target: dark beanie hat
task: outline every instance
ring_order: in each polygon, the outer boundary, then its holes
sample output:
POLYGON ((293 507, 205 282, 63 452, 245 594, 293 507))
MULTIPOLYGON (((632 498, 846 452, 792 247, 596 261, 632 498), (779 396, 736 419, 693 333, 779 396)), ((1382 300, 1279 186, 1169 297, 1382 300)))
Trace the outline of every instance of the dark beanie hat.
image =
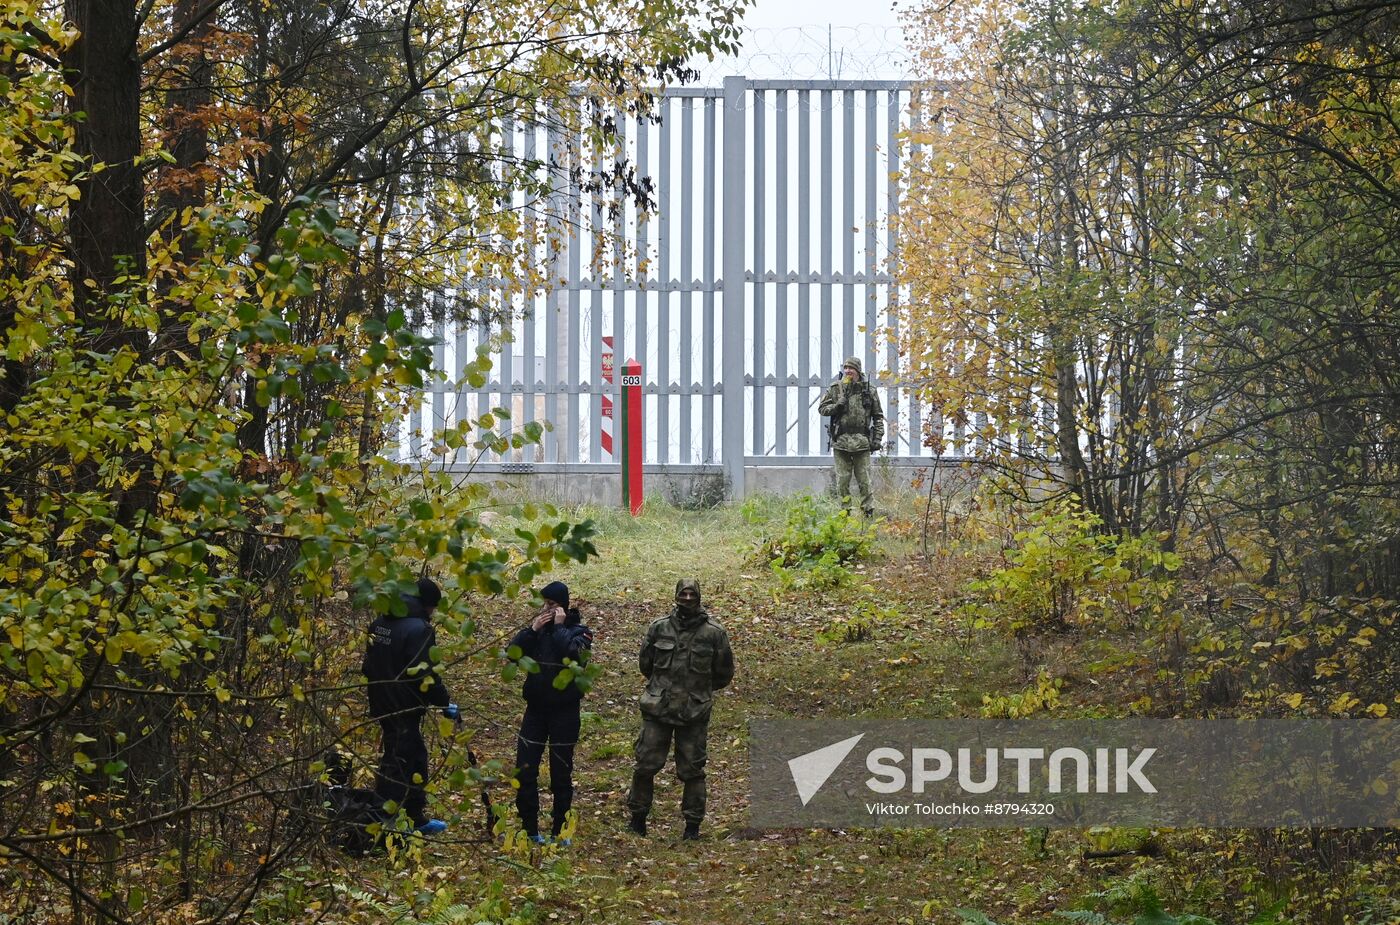
POLYGON ((545 586, 540 593, 543 599, 557 603, 567 610, 570 602, 570 594, 567 585, 560 581, 554 581, 545 586))
POLYGON ((436 607, 441 600, 442 595, 439 586, 431 579, 427 577, 420 577, 417 582, 417 591, 416 595, 425 608, 431 610, 436 607))

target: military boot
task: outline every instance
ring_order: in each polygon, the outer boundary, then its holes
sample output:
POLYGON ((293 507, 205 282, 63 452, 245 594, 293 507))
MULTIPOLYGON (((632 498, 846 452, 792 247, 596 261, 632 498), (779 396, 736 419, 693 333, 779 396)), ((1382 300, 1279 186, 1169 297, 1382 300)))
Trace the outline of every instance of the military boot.
POLYGON ((700 823, 687 821, 681 840, 700 840, 700 823))
POLYGON ((628 825, 628 829, 637 835, 643 837, 647 837, 647 815, 644 813, 631 813, 628 825))

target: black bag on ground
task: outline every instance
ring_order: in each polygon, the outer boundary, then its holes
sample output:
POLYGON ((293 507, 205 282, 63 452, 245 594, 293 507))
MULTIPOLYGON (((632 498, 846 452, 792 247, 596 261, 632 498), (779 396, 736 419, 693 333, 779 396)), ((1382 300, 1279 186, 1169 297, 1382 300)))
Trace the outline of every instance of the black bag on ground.
POLYGON ((372 833, 370 827, 377 825, 387 831, 394 818, 384 810, 382 799, 371 789, 350 787, 351 763, 346 756, 333 749, 322 758, 327 770, 327 781, 312 781, 313 801, 319 814, 326 841, 346 853, 360 855, 382 845, 383 836, 378 828, 372 833))

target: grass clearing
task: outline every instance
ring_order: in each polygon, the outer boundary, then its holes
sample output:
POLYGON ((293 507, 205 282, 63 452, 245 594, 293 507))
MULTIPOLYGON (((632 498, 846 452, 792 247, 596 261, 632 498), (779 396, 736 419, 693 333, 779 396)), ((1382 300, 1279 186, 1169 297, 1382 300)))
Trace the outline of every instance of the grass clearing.
MULTIPOLYGON (((771 570, 750 556, 759 538, 787 509, 780 499, 760 499, 746 507, 693 512, 652 504, 636 520, 611 509, 579 509, 569 516, 593 518, 600 530, 597 561, 558 569, 549 576, 567 581, 596 635, 594 656, 603 669, 587 699, 575 778, 579 824, 571 849, 494 848, 444 839, 430 845, 439 885, 473 886, 500 878, 506 887, 489 912, 497 921, 697 924, 701 923, 826 921, 860 923, 959 922, 958 907, 980 909, 999 925, 1035 924, 1125 880, 1145 883, 1165 895, 1169 911, 1221 915, 1223 910, 1263 908, 1267 897, 1239 898, 1256 887, 1232 882, 1214 859, 1230 848, 1227 836, 1208 833, 1154 833, 1159 855, 1086 860, 1084 851, 1116 836, 1138 845, 1140 833, 1098 833, 1079 830, 883 830, 758 832, 748 828, 748 721, 762 717, 963 717, 980 715, 984 696, 1009 697, 1034 689, 1042 671, 1064 680, 1056 715, 1121 715, 1127 702, 1112 679, 1086 684, 1090 665, 1125 647, 1103 638, 1053 638, 1031 645, 974 629, 953 614, 968 563, 919 556, 913 506, 893 508, 872 558, 856 565, 856 583, 820 592, 782 591, 771 570), (674 582, 682 576, 701 580, 705 606, 728 628, 738 666, 734 683, 718 695, 710 730, 709 809, 703 842, 681 843, 680 789, 671 764, 658 776, 651 838, 638 839, 623 828, 642 680, 635 664, 646 623, 670 610, 674 582), (864 640, 845 644, 818 642, 824 628, 863 605, 880 611, 864 640)), ((451 679, 479 732, 474 744, 483 757, 511 764, 522 705, 517 684, 501 681, 497 663, 483 659, 451 679)), ((526 609, 486 606, 479 615, 484 633, 504 640, 527 619, 526 609)), ((474 792, 447 796, 454 835, 478 832, 480 812, 474 792)), ((356 876, 370 884, 383 874, 368 862, 356 876)), ((495 789, 497 804, 514 802, 508 786, 495 789)), ((548 806, 546 775, 541 775, 542 800, 548 806)))

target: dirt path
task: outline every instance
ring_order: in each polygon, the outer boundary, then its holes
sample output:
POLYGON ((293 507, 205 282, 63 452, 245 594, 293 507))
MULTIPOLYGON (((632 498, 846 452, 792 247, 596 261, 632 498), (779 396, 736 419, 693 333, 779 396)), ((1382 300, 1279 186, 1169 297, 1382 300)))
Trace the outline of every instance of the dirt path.
MULTIPOLYGON (((753 530, 732 511, 715 514, 670 512, 662 522, 608 523, 597 563, 560 570, 596 633, 595 654, 604 670, 586 704, 576 775, 580 823, 574 846, 559 854, 582 889, 537 891, 544 918, 590 922, 685 923, 806 921, 925 922, 924 912, 977 902, 977 893, 1010 889, 997 883, 996 869, 1014 867, 1015 881, 1025 884, 1030 856, 1019 833, 963 833, 882 831, 757 833, 748 829, 747 722, 758 717, 944 716, 974 712, 988 686, 1014 674, 1008 653, 977 647, 947 619, 942 591, 894 539, 860 577, 895 615, 866 642, 818 646, 817 633, 848 608, 855 592, 774 597, 775 579, 746 553, 753 530), (630 777, 641 680, 635 652, 648 621, 668 611, 673 583, 685 574, 700 578, 708 608, 730 631, 738 668, 734 684, 719 695, 710 731, 709 808, 703 842, 680 843, 679 787, 671 765, 659 775, 651 836, 643 841, 625 830, 624 799, 630 777)), ((509 762, 521 706, 516 687, 493 678, 479 680, 480 752, 509 762)), ((524 618, 523 612, 486 615, 483 629, 507 637, 524 618)), ((496 865, 479 857, 483 874, 496 865)), ((510 792, 498 792, 497 801, 511 802, 510 792)))

